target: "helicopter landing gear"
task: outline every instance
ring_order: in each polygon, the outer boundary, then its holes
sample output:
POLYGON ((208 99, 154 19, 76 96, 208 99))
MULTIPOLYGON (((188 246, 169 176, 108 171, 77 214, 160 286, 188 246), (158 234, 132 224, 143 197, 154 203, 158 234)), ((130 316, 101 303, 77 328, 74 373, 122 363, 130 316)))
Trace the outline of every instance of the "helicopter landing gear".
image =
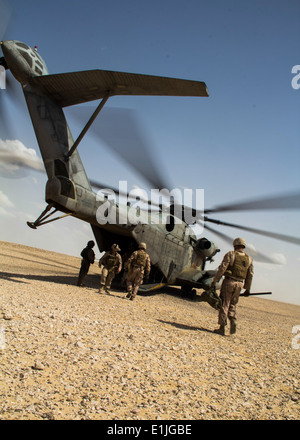
POLYGON ((196 289, 193 288, 188 286, 181 286, 182 297, 193 300, 195 298, 196 294, 196 289))
POLYGON ((63 218, 72 214, 73 213, 68 213, 50 220, 47 220, 48 218, 58 211, 58 209, 54 208, 54 204, 48 204, 44 211, 41 214, 34 222, 27 222, 27 224, 30 228, 35 229, 40 226, 54 221, 63 218), (52 208, 53 210, 54 211, 50 212, 49 212, 52 208))

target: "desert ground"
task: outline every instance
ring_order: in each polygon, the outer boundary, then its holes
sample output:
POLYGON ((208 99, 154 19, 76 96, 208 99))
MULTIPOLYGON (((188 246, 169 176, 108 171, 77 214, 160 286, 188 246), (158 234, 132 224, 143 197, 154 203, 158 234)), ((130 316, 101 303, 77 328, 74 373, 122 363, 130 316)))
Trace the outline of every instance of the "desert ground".
POLYGON ((0 420, 257 420, 300 420, 300 336, 300 306, 277 302, 261 297, 240 298, 238 306, 238 328, 236 334, 223 337, 212 332, 217 327, 217 312, 206 303, 193 301, 182 297, 179 289, 166 289, 160 293, 139 296, 133 301, 127 300, 122 289, 113 290, 111 295, 99 294, 99 270, 96 262, 91 268, 84 287, 78 288, 76 284, 80 263, 78 258, 34 248, 0 241, 0 420))

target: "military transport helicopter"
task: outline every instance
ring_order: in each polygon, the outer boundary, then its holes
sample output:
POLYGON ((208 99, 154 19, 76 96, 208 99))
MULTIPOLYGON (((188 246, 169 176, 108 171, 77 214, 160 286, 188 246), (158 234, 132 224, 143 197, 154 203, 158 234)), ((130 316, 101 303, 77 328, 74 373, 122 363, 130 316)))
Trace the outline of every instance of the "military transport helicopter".
MULTIPOLYGON (((69 215, 90 223, 100 252, 108 250, 113 243, 118 243, 123 252, 142 242, 147 243, 147 251, 150 255, 152 266, 148 290, 152 290, 167 285, 178 285, 189 292, 194 288, 208 290, 216 270, 207 270, 206 263, 211 261, 219 250, 215 244, 204 237, 197 238, 189 224, 185 222, 181 213, 187 207, 179 206, 174 201, 167 207, 159 203, 149 218, 149 211, 140 213, 136 222, 130 222, 129 210, 137 208, 111 200, 102 192, 95 193, 91 187, 103 189, 105 185, 89 181, 77 149, 83 137, 87 132, 109 98, 116 95, 153 95, 209 97, 205 82, 101 70, 82 71, 57 74, 49 74, 45 63, 38 52, 23 42, 13 40, 0 42, 4 57, 0 59, 0 64, 11 72, 17 81, 21 84, 48 178, 46 185, 45 198, 47 206, 35 222, 28 222, 28 226, 35 229, 42 225, 69 215), (80 134, 74 142, 62 108, 100 99, 99 104, 80 134), (102 222, 99 214, 109 210, 114 222, 102 222), (63 212, 61 216, 49 219, 57 211, 63 212)), ((231 210, 292 208, 299 208, 299 194, 295 194, 234 205, 222 206, 201 213, 200 220, 206 229, 233 243, 229 237, 208 226, 208 222, 251 231, 274 238, 300 244, 299 238, 269 232, 224 222, 209 218, 207 214, 231 210)), ((148 180, 160 190, 165 185, 158 177, 152 178, 148 176, 148 180)), ((24 165, 31 167, 30 162, 24 165)), ((264 261, 272 261, 266 257, 264 261)), ((196 210, 190 209, 196 215, 196 210)))

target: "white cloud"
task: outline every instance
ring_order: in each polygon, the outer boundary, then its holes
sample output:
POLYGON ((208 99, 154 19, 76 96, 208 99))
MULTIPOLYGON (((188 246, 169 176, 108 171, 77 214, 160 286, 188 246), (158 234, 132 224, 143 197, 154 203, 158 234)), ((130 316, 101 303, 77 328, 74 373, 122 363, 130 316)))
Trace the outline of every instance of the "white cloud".
POLYGON ((6 194, 4 194, 0 189, 0 205, 3 209, 3 207, 9 208, 13 208, 14 206, 14 204, 9 199, 6 194))
POLYGON ((20 169, 25 168, 34 169, 32 170, 40 171, 44 170, 43 162, 37 155, 35 150, 31 148, 27 148, 21 141, 17 140, 4 140, 0 139, 0 172, 3 173, 4 172, 7 177, 13 177, 20 169))
POLYGON ((11 217, 15 217, 15 215, 11 213, 2 207, 0 205, 0 216, 11 217))

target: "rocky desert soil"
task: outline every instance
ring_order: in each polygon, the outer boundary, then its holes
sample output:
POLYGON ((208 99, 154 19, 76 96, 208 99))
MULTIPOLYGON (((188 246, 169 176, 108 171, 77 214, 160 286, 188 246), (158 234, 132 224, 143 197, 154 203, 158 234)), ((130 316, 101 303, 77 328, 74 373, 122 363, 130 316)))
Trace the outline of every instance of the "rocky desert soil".
POLYGON ((52 252, 0 241, 0 420, 72 420, 76 419, 93 420, 270 420, 275 419, 298 420, 300 415, 300 378, 299 374, 300 344, 300 306, 277 302, 260 297, 241 298, 238 307, 238 330, 236 334, 223 337, 213 333, 217 320, 217 312, 207 304, 182 298, 178 289, 170 289, 151 295, 138 295, 135 301, 126 300, 123 290, 114 290, 110 296, 98 294, 99 276, 96 263, 91 269, 83 289, 75 286, 81 259, 52 252))

